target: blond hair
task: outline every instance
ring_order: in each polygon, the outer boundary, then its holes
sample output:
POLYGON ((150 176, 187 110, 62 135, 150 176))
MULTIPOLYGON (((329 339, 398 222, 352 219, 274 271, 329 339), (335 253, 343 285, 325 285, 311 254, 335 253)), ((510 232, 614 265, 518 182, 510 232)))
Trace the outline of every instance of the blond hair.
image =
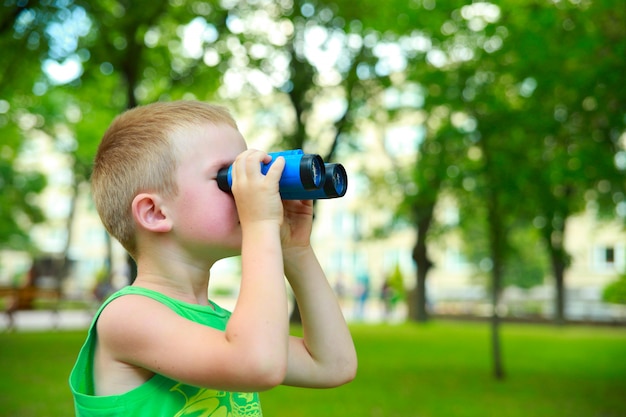
POLYGON ((216 125, 225 124, 237 129, 236 123, 228 111, 223 107, 197 101, 175 101, 173 102, 160 102, 134 108, 127 111, 115 118, 104 135, 98 149, 91 178, 93 196, 96 208, 107 231, 121 243, 131 256, 136 257, 137 253, 134 222, 131 210, 132 200, 139 192, 158 192, 169 198, 177 193, 175 174, 178 165, 177 154, 173 141, 175 137, 185 137, 174 133, 208 123, 216 125))

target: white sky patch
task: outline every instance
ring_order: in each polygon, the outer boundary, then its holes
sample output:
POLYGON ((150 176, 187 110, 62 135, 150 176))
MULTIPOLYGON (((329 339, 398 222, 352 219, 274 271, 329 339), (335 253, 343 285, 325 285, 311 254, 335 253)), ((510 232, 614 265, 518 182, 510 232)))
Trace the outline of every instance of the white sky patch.
POLYGON ((305 30, 305 36, 304 38, 307 58, 316 65, 321 73, 333 69, 341 55, 345 53, 343 36, 338 33, 334 34, 330 34, 327 30, 319 26, 314 26, 305 30))
POLYGON ((82 7, 76 7, 72 11, 66 10, 61 11, 59 15, 66 14, 66 18, 60 22, 51 22, 46 29, 46 31, 50 39, 50 49, 49 54, 51 58, 45 60, 42 65, 42 69, 53 85, 62 85, 70 82, 79 77, 83 71, 82 62, 77 52, 79 39, 88 34, 91 28, 91 21, 82 7))
POLYGON ((385 145, 389 153, 395 156, 410 155, 414 155, 417 150, 418 145, 423 141, 425 134, 423 126, 412 126, 400 126, 389 128, 385 136, 385 145))
POLYGON ((463 6, 461 9, 461 14, 464 19, 468 21, 468 27, 472 30, 477 32, 482 30, 490 23, 496 23, 500 18, 500 8, 496 5, 486 2, 477 2, 470 5, 463 6))
POLYGON ((394 73, 405 71, 407 64, 407 60, 399 44, 395 43, 380 43, 375 47, 373 53, 380 59, 376 66, 376 70, 377 74, 384 76, 394 73))
POLYGON ((46 59, 43 63, 43 69, 53 84, 60 85, 66 84, 78 78, 83 73, 83 66, 78 56, 74 54, 68 57, 64 61, 60 62, 52 59, 46 59))
POLYGON ((434 66, 438 68, 440 68, 447 64, 447 59, 446 54, 442 51, 438 49, 433 49, 427 53, 426 58, 429 63, 434 66))
POLYGON ((271 82, 268 78, 266 74, 259 70, 253 69, 255 70, 250 71, 248 75, 248 82, 262 95, 269 95, 273 91, 273 87, 271 82))
POLYGON ((218 37, 218 33, 214 26, 207 23, 205 19, 201 17, 197 17, 184 27, 182 35, 182 42, 184 54, 190 58, 197 59, 202 58, 205 52, 204 47, 205 43, 212 43, 216 41, 218 37))
POLYGON ((67 10, 62 10, 59 14, 67 14, 67 18, 60 22, 53 21, 47 26, 46 31, 50 39, 50 55, 56 59, 61 59, 75 52, 77 48, 79 39, 88 34, 91 28, 91 21, 82 7, 76 7, 71 12, 67 10))

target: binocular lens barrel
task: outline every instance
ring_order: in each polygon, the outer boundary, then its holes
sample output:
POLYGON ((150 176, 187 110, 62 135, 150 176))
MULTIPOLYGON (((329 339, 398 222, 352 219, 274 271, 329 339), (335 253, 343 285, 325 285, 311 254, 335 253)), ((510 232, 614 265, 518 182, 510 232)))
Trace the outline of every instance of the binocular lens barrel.
MULTIPOLYGON (((311 190, 319 188, 321 186, 325 173, 325 168, 323 160, 319 155, 309 154, 302 154, 299 164, 299 179, 302 186, 305 190, 311 190)), ((281 182, 285 181, 285 185, 290 186, 293 184, 298 185, 298 182, 295 178, 295 173, 290 173, 294 176, 294 180, 288 180, 285 178, 286 170, 288 175, 291 170, 291 166, 287 162, 279 183, 279 188, 282 188, 281 182)), ((276 156, 272 156, 274 161, 276 156)))
MULTIPOLYGON (((261 164, 261 173, 266 174, 273 162, 280 156, 285 157, 285 166, 279 182, 279 191, 283 200, 305 200, 324 199, 341 197, 345 194, 347 187, 347 175, 344 167, 339 164, 325 164, 322 158, 315 154, 304 154, 301 149, 270 153, 272 160, 267 164, 261 164)), ((231 193, 232 179, 232 166, 219 170, 217 177, 218 186, 223 191, 231 193)))
POLYGON ((343 197, 347 190, 347 176, 345 168, 341 164, 331 163, 327 163, 325 166, 325 178, 324 185, 318 189, 314 190, 295 192, 281 192, 281 198, 284 200, 308 200, 327 199, 343 197))
POLYGON ((345 168, 340 164, 326 164, 326 177, 325 189, 329 184, 332 184, 332 191, 329 186, 326 191, 330 196, 331 190, 335 197, 343 197, 347 190, 347 174, 345 168))

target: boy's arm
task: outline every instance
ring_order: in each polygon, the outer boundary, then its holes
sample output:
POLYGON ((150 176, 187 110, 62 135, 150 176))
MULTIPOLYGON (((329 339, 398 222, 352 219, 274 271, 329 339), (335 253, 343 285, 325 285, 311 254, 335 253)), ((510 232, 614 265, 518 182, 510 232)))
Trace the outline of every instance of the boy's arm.
MULTIPOLYGON (((265 176, 260 173, 260 155, 267 155, 263 152, 248 150, 238 158, 233 168, 234 181, 233 190, 242 230, 242 279, 238 299, 226 329, 226 339, 249 352, 257 352, 256 356, 252 358, 257 367, 266 367, 263 371, 270 375, 284 376, 287 368, 287 357, 289 326, 286 312, 287 302, 280 234, 281 225, 283 221, 283 208, 278 192, 278 182, 285 160, 275 162, 265 176), (256 198, 251 196, 255 190, 256 198)), ((281 382, 270 378, 270 385, 277 385, 281 382)), ((270 161, 266 157, 264 162, 270 161)))
POLYGON ((301 314, 303 330, 303 338, 290 338, 287 372, 284 384, 305 387, 334 387, 351 381, 355 377, 357 366, 357 358, 352 338, 335 295, 327 280, 325 275, 309 242, 312 209, 311 202, 285 202, 285 220, 287 224, 283 226, 283 251, 285 274, 292 288, 301 314))

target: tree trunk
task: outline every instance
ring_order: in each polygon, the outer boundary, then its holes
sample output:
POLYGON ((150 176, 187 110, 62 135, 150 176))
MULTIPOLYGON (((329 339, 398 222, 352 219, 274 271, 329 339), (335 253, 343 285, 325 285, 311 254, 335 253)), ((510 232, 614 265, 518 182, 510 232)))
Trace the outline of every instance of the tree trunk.
POLYGON ((501 253, 501 249, 504 242, 500 230, 499 219, 490 216, 490 241, 492 256, 493 267, 492 272, 492 288, 491 301, 492 305, 491 328, 491 332, 492 352, 494 377, 499 380, 503 380, 505 375, 502 362, 502 353, 500 335, 500 324, 501 322, 498 309, 502 287, 503 254, 501 253))
MULTIPOLYGON (((61 259, 62 264, 59 271, 61 275, 57 277, 59 284, 70 274, 70 265, 69 254, 72 243, 72 239, 76 209, 76 204, 78 199, 79 189, 79 184, 75 174, 72 185, 72 194, 70 198, 70 208, 66 222, 66 241, 63 249, 62 260, 61 259)), ((74 172, 77 172, 74 167, 74 172)))
POLYGON ((566 301, 565 298, 564 268, 562 264, 553 264, 553 271, 554 275, 556 292, 555 301, 555 311, 554 320, 557 325, 562 325, 566 323, 565 306, 566 301))
POLYGON ((552 271, 555 282, 555 303, 554 322, 558 325, 562 325, 566 323, 565 304, 566 304, 565 287, 565 271, 569 262, 567 253, 563 245, 563 238, 565 231, 564 225, 560 230, 553 230, 548 239, 547 244, 550 256, 552 271))
POLYGON ((493 311, 490 321, 491 325, 491 337, 492 351, 493 369, 494 377, 498 380, 503 380, 505 376, 502 362, 502 352, 500 332, 500 319, 497 307, 498 297, 494 291, 492 295, 493 311))
POLYGON ((502 281, 502 273, 501 260, 499 260, 494 257, 493 262, 493 267, 492 276, 493 282, 491 298, 492 305, 491 328, 492 357, 493 361, 493 369, 494 377, 498 380, 504 379, 505 375, 503 366, 501 341, 500 332, 500 327, 501 321, 498 309, 501 291, 502 281))
POLYGON ((546 216, 548 219, 548 225, 542 231, 542 238, 549 254, 552 274, 554 279, 555 286, 554 313, 553 320, 556 325, 563 325, 567 322, 565 311, 566 300, 565 291, 565 272, 570 262, 570 258, 564 247, 565 225, 565 218, 567 217, 562 214, 551 213, 546 216))
POLYGON ((504 264, 507 239, 503 216, 504 214, 501 202, 497 191, 498 177, 497 173, 493 172, 493 167, 489 152, 485 152, 485 173, 488 179, 488 183, 492 185, 488 190, 486 199, 487 215, 487 230, 489 242, 489 247, 492 264, 491 277, 492 275, 492 288, 491 301, 492 305, 491 326, 491 335, 493 370, 493 374, 496 380, 503 380, 505 376, 502 358, 502 350, 500 332, 500 326, 501 322, 499 314, 499 304, 502 288, 504 264))
POLYGON ((429 317, 427 305, 426 282, 427 274, 433 265, 432 261, 428 257, 426 241, 427 236, 433 217, 434 203, 420 209, 416 210, 416 216, 417 240, 413 250, 413 258, 416 264, 416 291, 414 297, 414 301, 409 301, 415 303, 415 308, 411 310, 413 314, 410 318, 418 322, 424 322, 428 321, 429 317))
POLYGON ((504 251, 506 240, 505 233, 499 208, 498 196, 493 192, 489 192, 487 204, 488 210, 488 224, 489 242, 492 264, 492 288, 491 301, 492 305, 491 330, 493 369, 494 377, 498 380, 504 379, 505 375, 502 358, 502 353, 500 333, 500 320, 498 308, 502 289, 504 256, 504 251))

